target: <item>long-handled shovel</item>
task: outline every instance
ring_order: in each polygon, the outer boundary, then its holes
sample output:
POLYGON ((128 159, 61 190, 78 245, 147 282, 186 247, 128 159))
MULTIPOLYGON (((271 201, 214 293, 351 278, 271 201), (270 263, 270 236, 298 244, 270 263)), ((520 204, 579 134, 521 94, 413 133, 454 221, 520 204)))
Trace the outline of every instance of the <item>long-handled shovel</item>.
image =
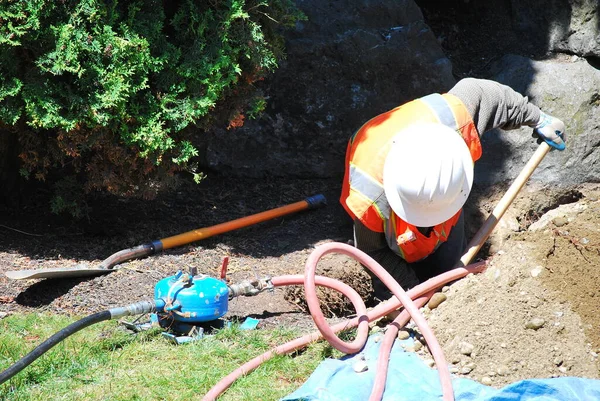
POLYGON ((461 258, 456 267, 462 267, 467 266, 476 255, 508 208, 522 188, 551 148, 546 142, 542 142, 503 196, 484 223, 467 246, 467 250, 461 258))
POLYGON ((304 200, 252 215, 205 228, 201 228, 132 248, 122 250, 113 254, 103 261, 96 268, 91 268, 84 265, 78 265, 74 267, 63 268, 38 269, 14 271, 8 271, 4 274, 11 279, 28 279, 61 278, 96 276, 112 272, 115 265, 133 259, 145 257, 160 251, 176 247, 230 231, 248 226, 279 217, 308 209, 313 209, 326 204, 326 198, 322 195, 315 195, 304 200))

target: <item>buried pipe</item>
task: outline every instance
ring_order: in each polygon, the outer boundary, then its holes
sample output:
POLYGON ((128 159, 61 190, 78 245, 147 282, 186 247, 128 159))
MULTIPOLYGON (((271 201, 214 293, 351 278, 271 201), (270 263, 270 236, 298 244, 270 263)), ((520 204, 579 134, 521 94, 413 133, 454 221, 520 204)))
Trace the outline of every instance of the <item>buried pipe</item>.
MULTIPOLYGON (((323 338, 323 334, 319 331, 315 331, 272 349, 250 360, 223 378, 203 397, 201 401, 213 401, 230 387, 238 378, 251 372, 265 362, 277 355, 287 354, 306 347, 309 344, 323 338)), ((457 280, 471 273, 478 273, 484 270, 486 266, 486 262, 480 262, 457 268, 441 274, 422 283, 405 293, 410 299, 415 299, 436 290, 446 284, 457 280)), ((377 305, 365 314, 368 322, 379 319, 403 306, 397 298, 393 297, 377 305)), ((272 277, 272 284, 276 287, 291 285, 304 285, 304 275, 286 275, 272 277)), ((352 289, 343 283, 327 277, 315 276, 315 284, 335 289, 339 287, 345 295, 346 287, 352 289)), ((363 317, 358 315, 357 317, 335 324, 331 327, 331 331, 335 333, 356 327, 363 317)))

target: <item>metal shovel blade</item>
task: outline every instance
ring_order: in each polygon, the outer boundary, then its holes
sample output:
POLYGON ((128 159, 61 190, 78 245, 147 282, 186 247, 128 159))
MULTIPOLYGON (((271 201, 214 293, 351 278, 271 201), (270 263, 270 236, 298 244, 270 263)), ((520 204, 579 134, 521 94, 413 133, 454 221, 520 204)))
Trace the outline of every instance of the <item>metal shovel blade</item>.
POLYGON ((113 271, 112 269, 108 269, 88 268, 84 266, 74 266, 76 267, 62 268, 34 269, 30 270, 9 271, 4 273, 8 278, 17 280, 30 279, 41 279, 64 278, 69 278, 84 277, 97 276, 109 273, 113 271))

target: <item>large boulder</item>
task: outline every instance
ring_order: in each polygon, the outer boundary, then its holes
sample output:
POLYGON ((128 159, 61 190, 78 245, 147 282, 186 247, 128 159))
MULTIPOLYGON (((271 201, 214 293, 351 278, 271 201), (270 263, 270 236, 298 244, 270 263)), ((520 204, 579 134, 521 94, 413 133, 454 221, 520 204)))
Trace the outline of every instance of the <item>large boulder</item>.
POLYGON ((320 0, 302 0, 296 2, 308 18, 286 34, 287 58, 271 78, 262 83, 262 89, 268 97, 268 106, 265 114, 257 120, 248 120, 243 127, 233 130, 216 130, 203 136, 202 153, 204 168, 213 169, 229 174, 254 177, 273 176, 317 177, 342 177, 345 150, 348 137, 370 118, 414 98, 434 92, 446 92, 455 82, 450 64, 431 30, 425 23, 421 11, 412 0, 341 0, 324 2, 320 0))
MULTIPOLYGON (((600 123, 600 72, 583 59, 574 56, 542 61, 535 61, 521 56, 507 55, 491 67, 492 79, 510 86, 517 91, 529 97, 531 102, 539 106, 543 111, 560 118, 566 123, 568 138, 566 151, 553 151, 545 158, 532 176, 531 181, 543 183, 547 186, 558 188, 570 188, 582 183, 596 182, 600 179, 599 144, 597 130, 600 123)), ((476 180, 483 185, 488 185, 516 177, 537 146, 531 136, 532 129, 523 128, 518 130, 500 132, 499 130, 491 131, 483 136, 484 155, 476 165, 476 180)))
MULTIPOLYGON (((341 178, 347 138, 368 119, 407 101, 430 93, 447 91, 455 82, 450 61, 445 56, 433 32, 425 22, 420 9, 413 0, 342 0, 330 2, 315 0, 299 0, 298 4, 308 18, 286 34, 287 58, 271 78, 260 84, 268 99, 267 111, 258 120, 248 120, 240 129, 217 129, 202 136, 202 167, 233 175, 253 177, 275 176, 341 178)), ((575 56, 536 61, 510 54, 486 69, 485 77, 507 84, 525 95, 547 112, 561 117, 567 124, 569 136, 566 152, 551 152, 535 172, 532 181, 568 187, 598 180, 596 142, 593 137, 593 128, 599 119, 594 115, 598 102, 599 72, 583 59, 575 56)), ((567 0, 520 2, 502 0, 507 9, 499 20, 512 25, 507 35, 518 35, 542 51, 553 50, 583 55, 596 54, 598 2, 567 0)), ((484 155, 476 167, 476 182, 484 187, 500 182, 514 179, 536 148, 529 128, 503 133, 493 131, 483 136, 484 155)), ((491 11, 499 12, 498 5, 480 10, 488 21, 491 11)))

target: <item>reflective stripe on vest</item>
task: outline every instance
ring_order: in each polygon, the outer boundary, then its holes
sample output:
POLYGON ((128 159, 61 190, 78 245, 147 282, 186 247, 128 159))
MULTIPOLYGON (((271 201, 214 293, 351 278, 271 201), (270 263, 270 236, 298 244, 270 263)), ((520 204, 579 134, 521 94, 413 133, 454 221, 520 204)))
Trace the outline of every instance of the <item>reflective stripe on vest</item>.
POLYGON ((456 131, 459 128, 453 111, 450 107, 447 102, 442 95, 438 94, 432 94, 418 99, 428 105, 437 116, 440 123, 449 127, 456 131))
POLYGON ((371 201, 373 206, 377 209, 378 214, 385 220, 389 220, 391 210, 389 204, 385 195, 383 185, 374 180, 355 165, 350 164, 350 184, 353 189, 361 193, 365 197, 371 201))
MULTIPOLYGON (((396 219, 389 219, 384 221, 384 231, 387 243, 389 248, 395 253, 401 257, 402 257, 405 261, 407 257, 402 248, 398 244, 397 240, 398 236, 396 224, 396 219)), ((402 234, 409 234, 406 232, 402 234)), ((411 232, 413 235, 415 234, 411 232)), ((416 239, 416 235, 414 238, 416 239)), ((411 242, 409 238, 409 242, 411 242)))

